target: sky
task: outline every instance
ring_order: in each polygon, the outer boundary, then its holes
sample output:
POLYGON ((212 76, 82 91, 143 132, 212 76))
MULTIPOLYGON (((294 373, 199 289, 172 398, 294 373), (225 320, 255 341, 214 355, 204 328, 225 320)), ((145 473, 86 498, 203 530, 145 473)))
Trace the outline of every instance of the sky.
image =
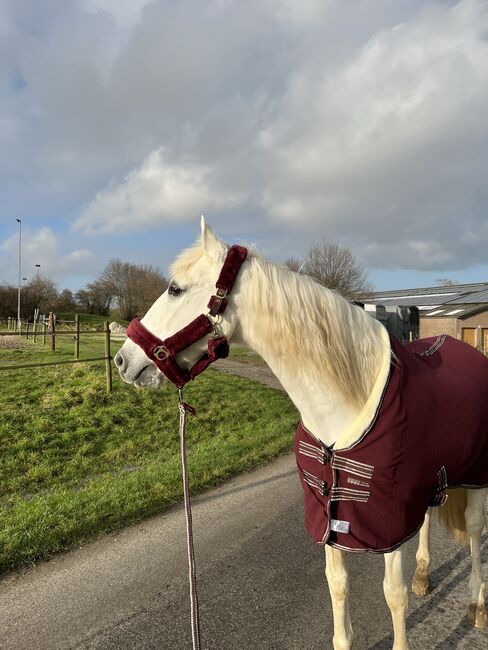
POLYGON ((488 281, 488 3, 484 0, 350 0, 38 0, 0 0, 0 282, 17 283, 18 219, 22 220, 22 277, 32 277, 36 264, 59 285, 76 290, 93 280, 111 258, 158 266, 164 273, 177 253, 197 239, 200 213, 225 241, 252 244, 266 257, 282 264, 288 257, 300 258, 323 237, 349 247, 366 268, 377 290, 434 285, 440 276, 461 282, 488 281))

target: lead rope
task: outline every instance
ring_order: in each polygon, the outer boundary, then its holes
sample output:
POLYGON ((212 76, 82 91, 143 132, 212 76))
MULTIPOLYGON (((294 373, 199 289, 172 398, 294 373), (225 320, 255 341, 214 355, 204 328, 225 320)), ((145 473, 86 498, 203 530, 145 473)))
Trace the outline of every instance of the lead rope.
POLYGON ((189 487, 185 434, 187 413, 195 414, 195 410, 183 401, 183 388, 177 388, 180 414, 179 429, 183 482, 185 511, 186 521, 188 562, 190 589, 192 637, 193 643, 193 650, 201 650, 201 639, 199 611, 196 578, 196 566, 193 539, 192 514, 189 487))

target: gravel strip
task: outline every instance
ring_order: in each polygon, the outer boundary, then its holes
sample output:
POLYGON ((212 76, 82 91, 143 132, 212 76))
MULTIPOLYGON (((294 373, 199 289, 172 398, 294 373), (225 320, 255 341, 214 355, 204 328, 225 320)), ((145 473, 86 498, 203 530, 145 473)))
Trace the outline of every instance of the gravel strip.
POLYGON ((214 364, 213 368, 225 374, 231 374, 258 382, 284 392, 286 391, 268 366, 249 363, 244 363, 230 359, 220 359, 214 364))
POLYGON ((32 344, 24 338, 14 335, 2 335, 0 338, 0 349, 24 349, 30 347, 32 344))

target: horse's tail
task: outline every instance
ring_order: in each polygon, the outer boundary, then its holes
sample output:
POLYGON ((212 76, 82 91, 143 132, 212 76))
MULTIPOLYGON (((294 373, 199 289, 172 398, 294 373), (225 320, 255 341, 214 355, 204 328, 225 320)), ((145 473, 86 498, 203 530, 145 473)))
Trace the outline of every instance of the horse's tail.
POLYGON ((457 542, 461 544, 469 544, 469 537, 466 530, 465 511, 468 503, 467 490, 462 488, 456 489, 448 489, 447 492, 448 497, 445 503, 440 507, 436 508, 438 514, 438 518, 440 522, 452 535, 457 542))

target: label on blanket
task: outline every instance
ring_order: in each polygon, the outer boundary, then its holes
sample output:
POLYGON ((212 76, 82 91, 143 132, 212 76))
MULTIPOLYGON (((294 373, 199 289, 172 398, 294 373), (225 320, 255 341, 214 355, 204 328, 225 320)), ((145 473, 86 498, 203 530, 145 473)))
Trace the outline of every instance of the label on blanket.
POLYGON ((345 533, 349 533, 350 526, 350 522, 341 520, 337 520, 333 519, 331 521, 331 530, 336 532, 345 533))

